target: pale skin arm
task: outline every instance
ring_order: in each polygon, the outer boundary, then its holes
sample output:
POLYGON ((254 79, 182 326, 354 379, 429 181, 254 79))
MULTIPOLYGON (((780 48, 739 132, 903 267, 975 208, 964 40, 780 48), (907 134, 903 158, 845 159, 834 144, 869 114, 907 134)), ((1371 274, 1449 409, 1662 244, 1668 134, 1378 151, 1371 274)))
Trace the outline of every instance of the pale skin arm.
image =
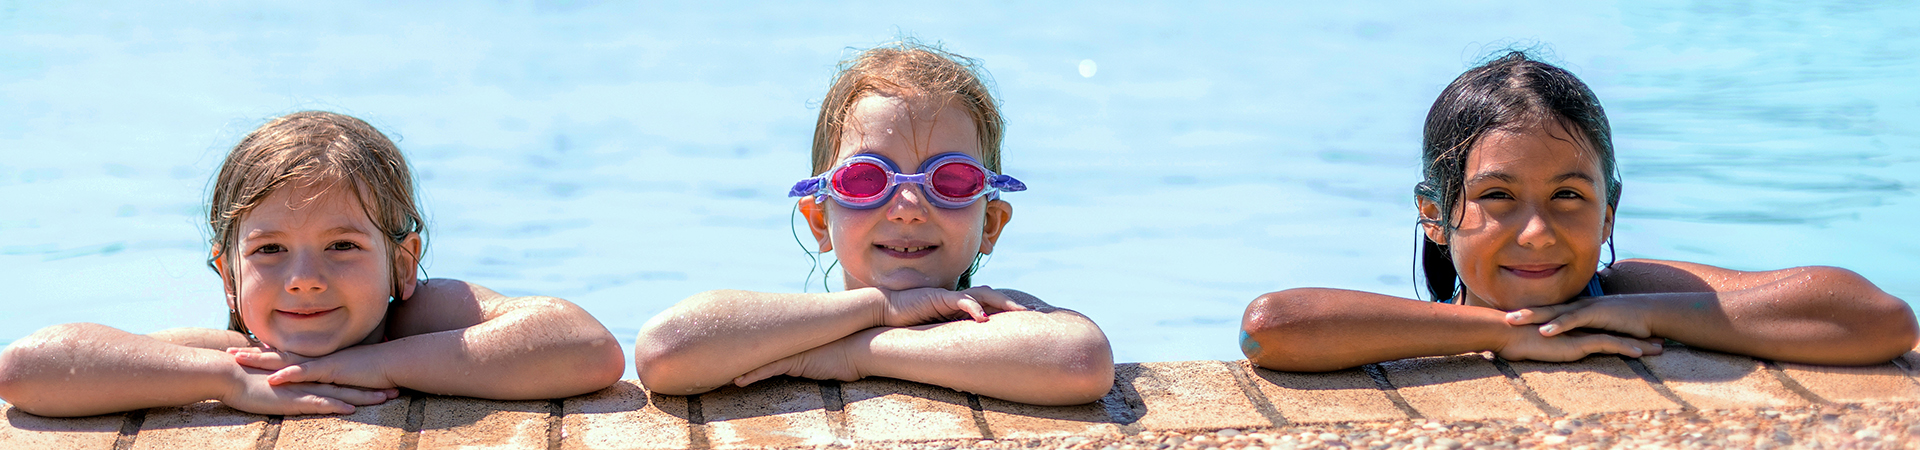
POLYGON ((979 293, 978 289, 959 292, 936 289, 921 289, 893 292, 867 288, 818 294, 788 294, 725 290, 704 292, 679 303, 651 319, 642 328, 636 341, 634 364, 644 386, 653 391, 679 396, 706 392, 732 382, 756 368, 841 339, 858 332, 880 326, 908 326, 967 317, 984 321, 987 312, 1021 308, 1002 296, 990 296, 978 300, 967 293, 979 293))
POLYGON ((593 392, 615 383, 623 372, 624 352, 608 330, 584 310, 565 300, 548 297, 506 297, 484 287, 446 278, 425 283, 389 317, 391 341, 352 347, 318 358, 308 359, 286 354, 237 350, 234 357, 248 366, 280 370, 272 377, 275 383, 315 382, 375 388, 402 387, 429 393, 506 400, 557 398, 593 392))
POLYGON ((1020 291, 1000 290, 1030 310, 998 312, 985 322, 958 321, 909 327, 881 327, 864 330, 830 344, 769 364, 741 378, 749 382, 780 374, 811 378, 853 380, 869 376, 882 376, 932 384, 1017 402, 1045 405, 1066 405, 1093 402, 1108 393, 1114 381, 1111 348, 1106 336, 1091 320, 1073 311, 1052 307, 1020 291))
POLYGON ((1603 284, 1610 295, 1517 312, 1512 324, 1541 324, 1541 333, 1549 335, 1583 327, 1601 329, 1633 335, 1666 338, 1695 347, 1784 361, 1817 364, 1852 365, 1882 363, 1913 349, 1917 336, 1915 316, 1907 304, 1851 271, 1830 267, 1800 267, 1773 271, 1745 272, 1686 262, 1635 259, 1623 261, 1602 273, 1603 284))
POLYGON ((1506 312, 1482 307, 1428 302, 1350 290, 1307 288, 1265 294, 1250 304, 1243 318, 1242 350, 1254 364, 1274 370, 1305 372, 1333 371, 1366 364, 1413 357, 1450 355, 1479 351, 1493 351, 1505 358, 1556 361, 1576 360, 1593 353, 1612 353, 1636 357, 1661 351, 1655 342, 1604 334, 1575 334, 1545 337, 1529 326, 1516 326, 1505 323, 1506 312))
POLYGON ((217 399, 237 409, 264 414, 350 413, 353 405, 377 404, 398 395, 390 390, 364 390, 332 385, 307 383, 273 386, 267 381, 269 371, 248 369, 234 362, 233 356, 213 348, 248 345, 240 334, 224 330, 181 328, 141 336, 98 324, 80 323, 48 327, 10 345, 0 356, 0 396, 21 410, 38 415, 61 417, 84 416, 163 406, 176 406, 217 399))

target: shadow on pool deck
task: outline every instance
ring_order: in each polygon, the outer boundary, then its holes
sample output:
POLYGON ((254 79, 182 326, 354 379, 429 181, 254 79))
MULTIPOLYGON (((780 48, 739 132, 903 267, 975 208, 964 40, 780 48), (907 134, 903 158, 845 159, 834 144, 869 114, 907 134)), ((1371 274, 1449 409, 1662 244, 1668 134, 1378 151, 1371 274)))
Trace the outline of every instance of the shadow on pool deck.
POLYGON ((590 395, 555 400, 498 401, 413 394, 345 416, 262 416, 239 412, 213 402, 74 419, 42 418, 1 405, 0 448, 136 449, 141 448, 255 449, 359 448, 424 449, 457 448, 573 449, 891 446, 962 444, 984 440, 1029 441, 1078 436, 1113 437, 1146 431, 1268 428, 1320 423, 1396 421, 1414 419, 1446 421, 1576 416, 1625 411, 1771 408, 1813 405, 1920 401, 1920 353, 1911 352, 1890 363, 1858 367, 1807 366, 1673 347, 1664 355, 1641 358, 1595 356, 1571 363, 1511 362, 1484 353, 1403 360, 1326 373, 1285 373, 1256 368, 1243 361, 1156 362, 1118 365, 1114 390, 1096 403, 1062 407, 1024 405, 901 380, 875 378, 849 383, 783 378, 686 397, 651 394, 631 379, 590 395))

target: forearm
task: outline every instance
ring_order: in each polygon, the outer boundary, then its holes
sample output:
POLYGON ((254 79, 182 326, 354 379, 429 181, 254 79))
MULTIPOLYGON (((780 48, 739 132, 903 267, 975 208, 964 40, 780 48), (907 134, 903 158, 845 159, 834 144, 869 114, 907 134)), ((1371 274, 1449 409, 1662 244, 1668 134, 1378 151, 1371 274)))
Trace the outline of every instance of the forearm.
POLYGON ((774 361, 823 345, 877 325, 875 303, 885 299, 868 298, 878 292, 867 289, 825 294, 781 294, 740 291, 711 291, 694 296, 653 318, 642 329, 637 340, 634 361, 639 377, 650 390, 675 395, 686 395, 708 391, 733 382, 734 378, 774 361))
POLYGON ((877 327, 846 338, 860 344, 850 351, 862 375, 890 377, 943 386, 1007 400, 1044 405, 1082 404, 1097 400, 1108 392, 1114 380, 1111 349, 1105 335, 1091 321, 1071 311, 1057 310, 1053 312, 1013 311, 990 315, 988 322, 959 321, 903 328, 877 327))
POLYGON ((1263 295, 1250 304, 1243 320, 1243 350, 1254 364, 1274 370, 1309 372, 1333 371, 1371 363, 1414 357, 1449 355, 1478 351, 1499 350, 1513 327, 1503 323, 1504 312, 1487 308, 1417 301, 1363 292, 1332 289, 1296 289, 1263 295))
POLYGON ((540 297, 517 298, 515 308, 493 319, 465 328, 424 334, 342 351, 360 353, 356 356, 377 365, 395 385, 430 393, 508 400, 568 397, 601 389, 617 381, 623 370, 624 353, 612 335, 596 320, 576 306, 562 300, 540 297))
POLYGON ((83 323, 50 327, 10 345, 0 357, 0 397, 24 411, 43 416, 83 416, 162 406, 177 406, 221 397, 226 394, 241 368, 223 351, 184 347, 100 325, 83 323))
POLYGON ((1696 347, 1779 360, 1819 364, 1872 364, 1889 360, 1913 348, 1916 333, 1913 313, 1903 301, 1885 293, 1849 272, 1826 268, 1815 268, 1762 286, 1720 293, 1674 293, 1621 296, 1651 307, 1650 330, 1654 335, 1696 347))

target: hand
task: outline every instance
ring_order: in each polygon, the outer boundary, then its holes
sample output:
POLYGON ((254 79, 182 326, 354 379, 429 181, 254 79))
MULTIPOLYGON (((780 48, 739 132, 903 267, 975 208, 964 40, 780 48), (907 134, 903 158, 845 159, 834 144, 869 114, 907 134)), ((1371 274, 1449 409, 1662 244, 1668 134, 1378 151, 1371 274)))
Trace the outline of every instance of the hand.
POLYGON ((1554 336, 1581 328, 1599 329, 1645 339, 1652 336, 1648 318, 1650 314, 1642 304, 1620 296, 1603 296, 1582 298, 1566 303, 1519 310, 1508 313, 1505 318, 1507 324, 1516 326, 1545 323, 1537 328, 1541 336, 1554 336))
POLYGON ((990 314, 1006 311, 1024 311, 1029 309, 1015 302, 1009 297, 986 286, 981 286, 961 291, 954 291, 936 288, 923 288, 898 291, 879 290, 887 299, 882 311, 881 325, 891 327, 903 327, 956 320, 967 316, 978 322, 985 322, 990 314))
POLYGON ((744 387, 755 382, 780 375, 785 375, 813 379, 833 379, 843 381, 854 381, 865 377, 855 365, 847 348, 855 342, 866 342, 875 331, 870 329, 812 349, 769 363, 738 377, 733 380, 734 385, 744 387))
POLYGON ((1561 332, 1551 336, 1545 335, 1528 326, 1513 327, 1505 345, 1495 351, 1500 357, 1511 360, 1528 360, 1558 362, 1578 360, 1595 353, 1608 353, 1636 357, 1656 355, 1663 352, 1662 340, 1657 338, 1639 338, 1602 333, 1593 333, 1582 331, 1561 332))
POLYGON ((273 385, 300 383, 322 383, 370 389, 386 389, 399 387, 384 374, 378 365, 361 356, 367 351, 362 348, 349 348, 318 358, 312 358, 288 352, 249 347, 227 349, 228 353, 234 355, 236 363, 249 368, 273 371, 267 381, 273 385))
POLYGON ((355 411, 354 405, 372 405, 381 403, 399 396, 397 389, 368 390, 322 383, 288 383, 282 384, 269 382, 270 371, 248 367, 239 367, 230 391, 218 400, 235 409, 257 414, 270 415, 327 414, 348 414, 355 411))

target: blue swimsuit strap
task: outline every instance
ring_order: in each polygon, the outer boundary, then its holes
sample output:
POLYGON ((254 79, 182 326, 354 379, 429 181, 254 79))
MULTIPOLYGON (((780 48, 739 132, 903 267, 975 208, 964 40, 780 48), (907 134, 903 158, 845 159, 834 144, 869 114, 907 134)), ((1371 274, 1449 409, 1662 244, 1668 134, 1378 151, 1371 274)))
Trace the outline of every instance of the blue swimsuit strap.
POLYGON ((1596 273, 1590 280, 1581 296, 1584 297, 1597 297, 1605 295, 1604 291, 1602 289, 1599 275, 1596 273))

